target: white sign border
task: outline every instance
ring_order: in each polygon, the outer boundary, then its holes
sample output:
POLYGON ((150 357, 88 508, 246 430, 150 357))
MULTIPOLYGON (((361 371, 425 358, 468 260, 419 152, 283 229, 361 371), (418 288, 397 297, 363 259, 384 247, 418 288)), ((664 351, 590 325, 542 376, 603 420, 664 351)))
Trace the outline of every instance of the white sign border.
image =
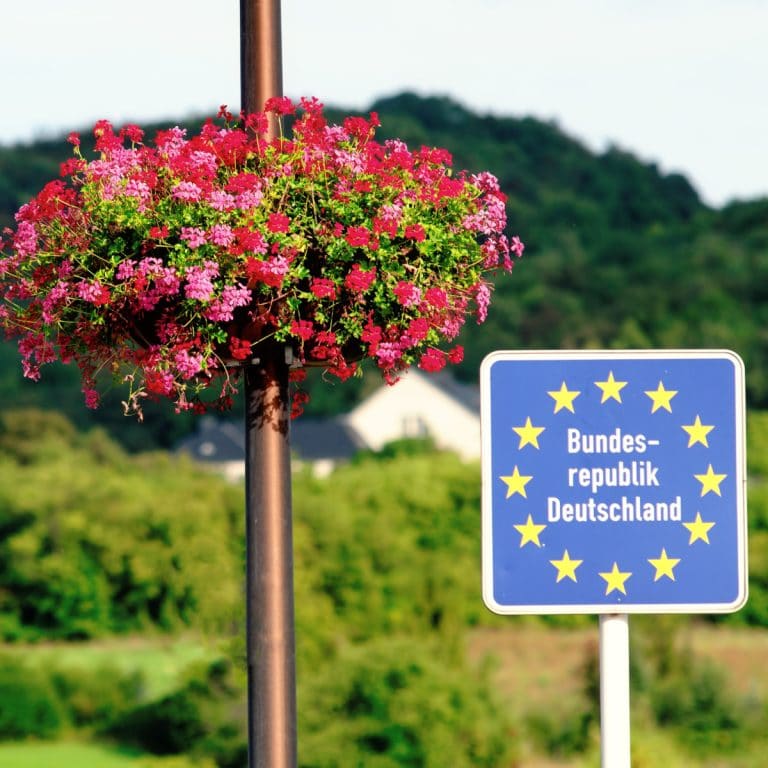
POLYGON ((672 350, 526 350, 518 351, 500 350, 490 353, 483 359, 480 369, 482 508, 482 594, 486 608, 500 615, 623 614, 678 613, 682 614, 729 613, 738 611, 747 602, 748 594, 746 483, 746 423, 744 362, 736 352, 724 349, 676 349, 672 350), (573 360, 637 360, 643 358, 657 360, 704 359, 727 359, 733 363, 734 377, 734 412, 736 439, 736 469, 737 561, 739 581, 737 597, 731 603, 659 604, 503 605, 496 602, 493 595, 493 535, 492 526, 493 512, 492 495, 493 479, 491 461, 491 442, 490 373, 494 364, 501 361, 548 361, 567 362, 573 360))

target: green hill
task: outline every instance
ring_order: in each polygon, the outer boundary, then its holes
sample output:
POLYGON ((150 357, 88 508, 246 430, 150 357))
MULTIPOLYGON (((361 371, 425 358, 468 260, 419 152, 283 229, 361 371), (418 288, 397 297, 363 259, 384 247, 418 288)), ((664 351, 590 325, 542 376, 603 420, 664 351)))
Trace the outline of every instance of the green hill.
MULTIPOLYGON (((678 174, 666 174, 616 146, 597 155, 553 125, 533 119, 479 115, 446 98, 404 93, 372 104, 382 119, 381 137, 401 137, 410 145, 441 145, 453 152, 456 166, 495 172, 508 196, 509 229, 523 238, 528 249, 511 276, 500 278, 487 323, 479 327, 470 322, 461 337, 467 353, 457 375, 468 381, 476 380, 479 362, 490 350, 522 348, 731 348, 746 360, 748 400, 753 408, 768 407, 768 338, 764 331, 768 317, 768 199, 737 203, 716 211, 705 206, 688 180, 678 174)), ((4 403, 56 405, 85 427, 99 422, 128 447, 168 446, 189 428, 189 421, 155 411, 140 430, 126 423, 117 400, 90 414, 82 408, 76 371, 48 369, 39 385, 23 382, 13 349, 0 347, 0 394, 4 403)), ((0 225, 11 223, 13 211, 58 172, 58 163, 70 155, 64 138, 20 146, 0 148, 0 225)), ((328 414, 348 408, 361 390, 360 382, 318 387, 312 379, 310 412, 328 414)), ((328 115, 335 120, 342 114, 332 109, 328 115)))

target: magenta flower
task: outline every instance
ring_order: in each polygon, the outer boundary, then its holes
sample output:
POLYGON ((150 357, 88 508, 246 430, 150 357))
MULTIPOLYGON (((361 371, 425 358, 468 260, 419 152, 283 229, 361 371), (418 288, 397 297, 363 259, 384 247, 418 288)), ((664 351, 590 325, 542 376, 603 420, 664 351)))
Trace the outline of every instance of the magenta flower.
POLYGON ((187 242, 188 246, 193 249, 197 248, 203 245, 207 242, 206 234, 204 230, 198 227, 182 227, 180 235, 181 239, 187 242))
POLYGON ((24 375, 38 379, 41 365, 60 359, 76 363, 82 373, 84 394, 89 407, 98 404, 99 371, 112 371, 128 385, 127 405, 138 412, 143 398, 170 398, 178 411, 228 406, 239 371, 232 364, 258 356, 263 341, 290 346, 298 363, 321 365, 326 373, 343 381, 354 374, 359 359, 368 357, 391 384, 412 364, 431 371, 462 360, 462 348, 452 345, 474 303, 478 323, 487 318, 491 273, 510 270, 525 248, 518 237, 506 234, 505 198, 494 175, 454 170, 447 150, 424 146, 412 152, 401 140, 377 141, 378 115, 348 117, 341 125, 329 125, 319 101, 271 99, 263 112, 234 119, 225 108, 189 139, 181 128, 160 131, 149 141, 136 125, 116 131, 107 120, 94 127, 95 154, 89 161, 75 136, 71 158, 61 165, 61 175, 17 211, 15 229, 4 232, 0 244, 0 328, 18 339, 24 375), (296 114, 277 140, 266 134, 269 118, 296 114))

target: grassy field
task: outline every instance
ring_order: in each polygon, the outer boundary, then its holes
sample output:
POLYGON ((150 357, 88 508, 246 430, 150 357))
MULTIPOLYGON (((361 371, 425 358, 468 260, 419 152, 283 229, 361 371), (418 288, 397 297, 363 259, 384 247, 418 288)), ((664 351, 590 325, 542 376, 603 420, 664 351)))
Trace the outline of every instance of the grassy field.
MULTIPOLYGON (((557 722, 587 708, 584 691, 585 667, 597 658, 599 637, 597 617, 591 625, 575 629, 552 629, 526 619, 513 618, 502 627, 476 629, 469 637, 468 654, 473 661, 491 658, 494 678, 504 703, 521 723, 532 714, 542 713, 557 722)), ((762 708, 768 696, 768 665, 764 663, 768 632, 693 622, 674 617, 631 617, 630 621, 633 659, 642 663, 649 637, 662 633, 671 634, 677 647, 699 659, 710 659, 725 671, 728 688, 759 703, 762 708)), ((141 670, 154 694, 160 695, 170 690, 190 664, 217 656, 218 649, 195 638, 172 639, 157 637, 118 639, 81 645, 51 644, 5 648, 34 663, 89 667, 107 664, 129 670, 141 670)), ((0 744, 0 768, 203 768, 212 768, 211 764, 190 763, 187 758, 159 758, 132 754, 102 746, 67 741, 51 743, 0 744)), ((768 743, 751 745, 737 756, 692 758, 675 740, 671 734, 652 727, 646 713, 634 707, 632 730, 633 768, 765 768, 768 743)), ((529 740, 523 746, 523 761, 517 768, 600 768, 599 728, 591 727, 588 751, 572 758, 557 760, 543 755, 541 748, 529 740)))
POLYGON ((164 757, 132 756, 123 752, 100 746, 80 744, 73 742, 32 743, 0 745, 0 767, 5 768, 214 768, 213 763, 199 762, 193 763, 186 758, 176 757, 164 757))
MULTIPOLYGON (((544 713, 551 718, 565 718, 587 705, 584 690, 586 665, 599 657, 599 624, 596 616, 592 626, 575 629, 551 629, 523 618, 511 618, 507 627, 477 629, 471 635, 468 650, 471 660, 493 659, 493 672, 500 694, 515 716, 524 720, 534 713, 544 713)), ((633 663, 643 663, 649 640, 659 633, 672 634, 677 649, 696 658, 711 660, 724 672, 728 689, 764 708, 768 695, 768 666, 765 662, 768 631, 721 626, 670 616, 636 617, 630 618, 633 663)), ((679 745, 671 734, 653 727, 642 708, 632 707, 632 768, 762 768, 768 765, 768 742, 751 744, 739 754, 725 757, 693 757, 679 745)), ((593 726, 589 750, 581 756, 560 760, 544 757, 532 742, 523 744, 523 761, 520 768, 600 768, 599 728, 593 726)))
MULTIPOLYGON (((125 672, 140 671, 145 682, 147 698, 154 698, 164 695, 176 686, 183 671, 196 662, 210 661, 221 654, 214 643, 193 637, 138 636, 110 639, 85 643, 42 643, 31 645, 5 644, 0 646, 4 653, 17 654, 25 660, 38 665, 89 669, 109 667, 125 672)), ((0 768, 5 768, 5 764, 0 761, 0 768)))

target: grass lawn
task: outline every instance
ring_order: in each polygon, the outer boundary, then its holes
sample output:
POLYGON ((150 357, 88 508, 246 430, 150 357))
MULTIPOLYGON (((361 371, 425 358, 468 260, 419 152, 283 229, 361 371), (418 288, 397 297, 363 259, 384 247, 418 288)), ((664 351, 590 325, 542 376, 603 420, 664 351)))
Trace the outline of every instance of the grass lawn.
POLYGON ((213 768, 213 762, 192 762, 186 757, 160 757, 130 755, 120 751, 103 746, 82 744, 74 742, 55 742, 53 743, 20 743, 0 744, 0 766, 6 768, 213 768))
MULTIPOLYGON (((138 671, 142 673, 148 698, 154 698, 168 693, 176 686, 183 671, 193 663, 213 660, 220 655, 214 646, 192 637, 177 638, 167 637, 133 637, 109 639, 84 643, 45 643, 29 645, 7 644, 0 646, 4 653, 18 654, 28 663, 44 666, 91 669, 98 668, 112 668, 129 672, 138 671)), ((6 767, 0 759, 0 767, 6 767)))

